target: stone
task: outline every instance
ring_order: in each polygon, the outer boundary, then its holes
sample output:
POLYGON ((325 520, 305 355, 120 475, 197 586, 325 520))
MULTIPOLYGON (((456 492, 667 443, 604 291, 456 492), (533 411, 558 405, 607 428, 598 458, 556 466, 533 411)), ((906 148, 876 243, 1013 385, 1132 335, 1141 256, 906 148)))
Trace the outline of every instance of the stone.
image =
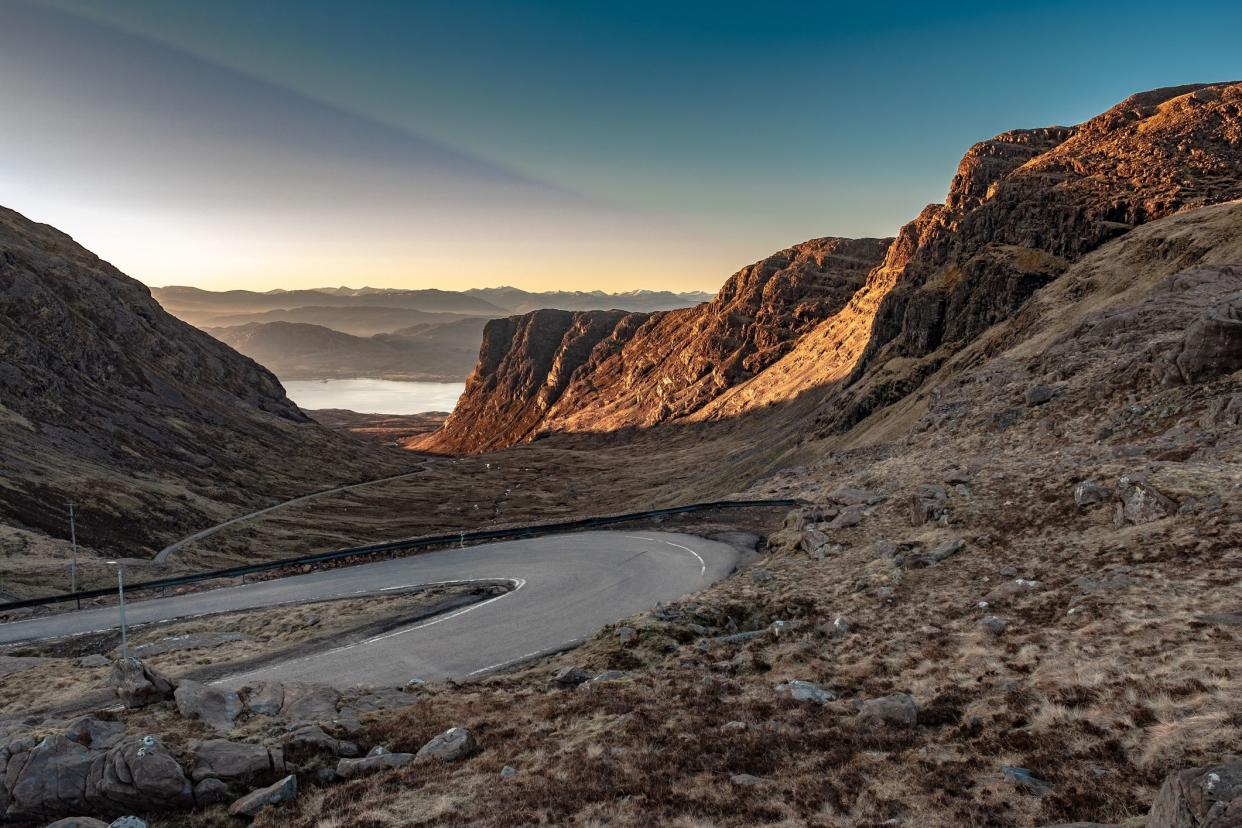
POLYGON ((30 820, 90 811, 87 795, 90 773, 97 754, 61 735, 53 734, 44 738, 30 749, 26 760, 10 785, 11 802, 7 814, 9 819, 20 818, 30 820))
POLYGON ((227 783, 220 778, 209 777, 201 780, 194 785, 194 794, 196 805, 203 806, 227 802, 232 798, 227 783))
POLYGON ((1173 360, 1182 381, 1186 383, 1202 382, 1237 371, 1242 365, 1242 296, 1235 294, 1220 301, 1187 327, 1173 360))
POLYGON ((76 816, 56 820, 48 824, 45 828, 109 828, 109 824, 102 821, 91 817, 76 816))
POLYGON ((560 669, 549 679, 549 687, 559 689, 572 689, 594 677, 594 674, 577 665, 560 669))
POLYGON ((858 720, 867 724, 899 728, 910 728, 916 726, 918 717, 918 708, 914 700, 909 694, 898 693, 882 697, 868 700, 862 702, 857 716, 858 720))
POLYGON ((148 828, 147 822, 135 816, 128 815, 120 817, 109 824, 107 828, 148 828))
POLYGON ((830 500, 842 506, 870 506, 879 504, 888 498, 884 495, 871 491, 855 488, 840 488, 828 496, 830 500))
POLYGON ((419 761, 455 761, 469 757, 478 750, 478 745, 470 732, 464 728, 458 727, 453 727, 429 741, 417 753, 415 758, 419 761))
POLYGON ((257 715, 274 716, 279 715, 284 703, 284 685, 278 682, 264 682, 257 685, 244 687, 240 692, 247 710, 251 713, 257 715))
POLYGON ((759 584, 764 583, 769 583, 772 579, 772 575, 767 569, 753 569, 750 574, 752 582, 759 584))
POLYGON ((977 622, 979 626, 992 635, 1001 635, 1008 629, 1008 622, 1004 619, 993 615, 989 615, 977 622))
POLYGON ((589 691, 600 685, 625 681, 631 677, 626 671, 610 670, 599 674, 578 686, 578 691, 589 691))
POLYGON ((1046 782, 1036 777, 1029 769, 1011 766, 1002 766, 1001 771, 1003 776, 1014 784, 1031 792, 1039 794, 1045 793, 1051 790, 1051 786, 1046 782))
POLYGON ((517 770, 513 767, 509 765, 505 765, 500 771, 500 777, 503 779, 511 778, 517 774, 517 770))
POLYGON ((158 738, 149 735, 141 737, 128 737, 108 751, 103 758, 92 766, 90 784, 95 798, 114 807, 132 808, 138 811, 189 808, 194 804, 192 785, 174 756, 158 738))
POLYGON ((945 473, 942 480, 946 485, 968 485, 971 481, 971 476, 968 471, 960 469, 954 469, 945 473))
POLYGON ((339 691, 327 685, 308 683, 290 683, 283 686, 283 698, 280 715, 294 722, 305 722, 328 721, 335 717, 340 697, 339 691))
POLYGON ((635 628, 628 626, 623 626, 616 629, 616 635, 618 643, 622 646, 628 646, 636 641, 638 636, 638 632, 635 628))
POLYGON ((117 722, 101 721, 91 716, 83 716, 74 720, 67 726, 65 735, 70 740, 94 750, 105 750, 115 745, 125 736, 126 728, 124 724, 117 722))
POLYGON ((100 654, 91 654, 82 657, 77 660, 77 666, 84 668, 98 668, 110 666, 112 662, 105 656, 100 654))
POLYGON ((778 696, 782 698, 787 698, 797 701, 808 701, 822 704, 834 700, 835 696, 832 692, 820 687, 814 683, 802 680, 793 680, 789 682, 778 684, 775 689, 778 696))
POLYGON ((922 484, 916 488, 909 501, 909 514, 912 525, 917 527, 929 522, 937 521, 944 515, 947 493, 943 485, 937 484, 922 484))
POLYGON ((923 558, 927 565, 934 565, 943 561, 956 554, 963 549, 965 545, 965 541, 960 538, 952 538, 941 543, 930 549, 923 558))
POLYGON ((254 818, 264 807, 294 800, 297 795, 297 779, 295 775, 290 775, 269 786, 255 790, 235 801, 228 809, 229 815, 254 818))
POLYGON ((1149 483, 1144 474, 1128 474, 1120 477, 1115 490, 1116 502, 1114 513, 1114 524, 1119 528, 1127 523, 1141 525, 1174 515, 1178 509, 1178 504, 1149 483))
POLYGON ((113 663, 108 684, 127 708, 136 709, 172 698, 176 685, 172 680, 156 670, 147 666, 137 658, 132 657, 124 659, 120 659, 113 663))
POLYGON ((1025 394, 1025 401, 1028 406, 1035 406, 1042 405, 1053 399, 1055 392, 1050 386, 1039 384, 1028 389, 1025 394))
POLYGON ((1111 493, 1103 486, 1092 479, 1087 479, 1075 485, 1073 492, 1074 502, 1080 509, 1093 505, 1107 502, 1111 497, 1111 493))
POLYGON ((382 753, 369 755, 361 758, 345 758, 338 761, 336 768, 336 775, 343 779, 348 779, 377 772, 383 770, 401 767, 414 761, 416 754, 404 753, 394 753, 386 751, 382 753))
POLYGON ((239 781, 253 784, 269 780, 274 771, 272 759, 270 752, 263 745, 219 739, 190 742, 189 751, 195 761, 190 777, 196 783, 207 778, 217 778, 228 782, 239 781))
POLYGON ((177 687, 174 696, 178 710, 183 717, 200 720, 205 724, 220 732, 227 732, 232 729, 233 724, 242 711, 242 704, 239 694, 235 691, 208 686, 195 681, 185 680, 177 687))
POLYGON ((328 734, 319 725, 304 725, 287 734, 282 740, 282 747, 286 760, 296 763, 301 763, 313 757, 327 755, 349 757, 356 757, 359 751, 357 745, 352 742, 338 739, 328 734))
POLYGON ((721 729, 725 731, 739 731, 746 730, 748 726, 746 722, 737 720, 727 722, 727 723, 721 726, 721 729))
POLYGON ((759 777, 754 776, 750 774, 741 773, 730 776, 730 781, 732 785, 742 787, 751 787, 763 784, 764 780, 759 777))
POLYGON ((995 604, 1002 603, 1016 597, 1036 591, 1042 586, 1041 581, 1019 578, 999 585, 987 593, 979 605, 982 609, 995 604))
POLYGON ((1239 828, 1242 824, 1242 760, 1221 764, 1187 769, 1170 774, 1163 783, 1153 802, 1148 817, 1147 828, 1239 828))
POLYGON ((807 529, 802 532, 798 545, 801 550, 809 554, 816 552, 829 543, 829 537, 823 532, 817 529, 807 529))
POLYGON ((858 525, 862 520, 866 513, 867 507, 862 505, 855 505, 844 508, 828 525, 828 528, 834 530, 852 527, 858 525))

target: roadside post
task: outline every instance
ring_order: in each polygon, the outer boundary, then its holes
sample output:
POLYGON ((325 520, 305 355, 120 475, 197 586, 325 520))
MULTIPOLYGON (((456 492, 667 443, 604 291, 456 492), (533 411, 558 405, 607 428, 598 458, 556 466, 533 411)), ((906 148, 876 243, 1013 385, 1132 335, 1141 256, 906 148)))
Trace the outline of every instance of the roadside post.
POLYGON ((122 640, 122 659, 128 659, 127 631, 125 617, 124 581, 123 578, 123 564, 119 561, 114 560, 106 563, 117 566, 117 572, 120 624, 122 640))

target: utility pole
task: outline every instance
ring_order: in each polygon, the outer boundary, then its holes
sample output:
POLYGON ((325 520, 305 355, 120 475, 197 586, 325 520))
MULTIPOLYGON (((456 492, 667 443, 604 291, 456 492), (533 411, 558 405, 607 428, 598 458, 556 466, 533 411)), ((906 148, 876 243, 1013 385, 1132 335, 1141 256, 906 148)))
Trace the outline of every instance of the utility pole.
MULTIPOLYGON (((77 593, 77 554, 76 531, 74 505, 72 501, 69 504, 69 518, 71 533, 72 556, 71 559, 71 593, 77 593)), ((80 599, 76 599, 76 604, 80 610, 80 599)))
POLYGON ((108 564, 117 566, 120 624, 122 640, 122 658, 128 660, 127 631, 125 617, 124 588, 123 579, 123 566, 120 561, 109 561, 108 564))

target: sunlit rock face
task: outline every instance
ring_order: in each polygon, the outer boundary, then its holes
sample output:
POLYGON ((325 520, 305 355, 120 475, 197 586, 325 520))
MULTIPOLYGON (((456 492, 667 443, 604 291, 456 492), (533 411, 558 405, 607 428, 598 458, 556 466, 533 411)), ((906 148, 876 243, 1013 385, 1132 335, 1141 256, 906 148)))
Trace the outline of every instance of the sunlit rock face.
POLYGON ((1242 83, 1174 87, 1137 94, 1079 126, 1013 130, 974 145, 962 159, 944 204, 930 205, 892 240, 819 239, 782 251, 735 274, 711 302, 692 308, 649 315, 603 315, 575 322, 601 335, 560 354, 554 379, 544 382, 552 360, 527 349, 566 332, 566 321, 533 315, 499 324, 488 332, 480 361, 457 414, 427 444, 434 448, 469 451, 498 447, 550 432, 607 430, 679 420, 711 420, 790 402, 815 389, 831 388, 836 398, 817 418, 816 429, 840 429, 905 395, 953 353, 1014 312, 1082 256, 1139 225, 1186 209, 1242 197, 1242 83), (525 388, 493 375, 502 366, 527 365, 525 388))

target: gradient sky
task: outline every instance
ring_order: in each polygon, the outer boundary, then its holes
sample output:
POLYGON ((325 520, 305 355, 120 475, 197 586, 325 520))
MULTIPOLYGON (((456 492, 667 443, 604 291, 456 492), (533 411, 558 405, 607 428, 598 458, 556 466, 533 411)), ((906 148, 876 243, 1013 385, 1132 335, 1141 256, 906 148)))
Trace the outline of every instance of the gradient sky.
POLYGON ((852 3, 502 2, 318 2, 314 0, 0 0, 0 203, 58 227, 147 284, 262 289, 330 285, 459 288, 510 283, 530 289, 715 289, 735 269, 790 244, 820 235, 891 235, 926 203, 942 199, 957 161, 971 143, 1009 128, 1080 122, 1136 91, 1174 84, 1242 78, 1242 4, 1235 2, 852 3))

